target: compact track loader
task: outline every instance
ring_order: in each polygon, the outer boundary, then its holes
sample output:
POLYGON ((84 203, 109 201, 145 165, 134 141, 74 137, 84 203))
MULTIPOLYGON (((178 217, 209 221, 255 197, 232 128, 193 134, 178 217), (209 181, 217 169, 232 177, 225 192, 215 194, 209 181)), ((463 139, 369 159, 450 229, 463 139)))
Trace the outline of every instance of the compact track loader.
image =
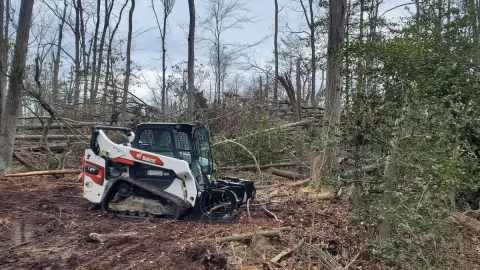
POLYGON ((121 216, 136 217, 153 217, 158 216, 178 219, 186 217, 209 221, 224 221, 232 219, 239 214, 248 199, 252 200, 255 195, 255 187, 251 181, 235 178, 212 179, 213 165, 209 132, 206 127, 189 124, 167 123, 143 123, 136 126, 135 134, 130 128, 105 126, 93 126, 90 149, 86 149, 82 162, 82 181, 84 190, 83 195, 86 199, 98 205, 105 212, 113 212, 121 216), (105 134, 112 131, 120 131, 122 140, 119 144, 114 142, 105 134))

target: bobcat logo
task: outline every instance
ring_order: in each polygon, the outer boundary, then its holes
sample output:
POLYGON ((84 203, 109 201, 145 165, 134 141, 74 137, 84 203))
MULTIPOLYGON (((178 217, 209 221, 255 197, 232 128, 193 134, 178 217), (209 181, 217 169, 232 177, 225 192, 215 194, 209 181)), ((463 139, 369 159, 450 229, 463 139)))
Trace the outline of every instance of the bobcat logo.
POLYGON ((135 159, 153 164, 162 166, 164 164, 158 157, 139 152, 132 150, 130 150, 130 153, 135 159))

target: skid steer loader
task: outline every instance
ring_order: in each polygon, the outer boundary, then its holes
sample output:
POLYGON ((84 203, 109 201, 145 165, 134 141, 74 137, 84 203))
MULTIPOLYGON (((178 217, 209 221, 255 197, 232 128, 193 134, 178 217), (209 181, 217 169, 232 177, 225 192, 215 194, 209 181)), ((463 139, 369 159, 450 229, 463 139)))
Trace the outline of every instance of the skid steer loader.
POLYGON ((189 124, 169 123, 141 123, 136 127, 135 134, 129 127, 93 126, 90 144, 90 149, 86 149, 82 162, 83 197, 99 206, 105 212, 112 212, 122 216, 135 217, 165 217, 178 219, 187 217, 209 221, 224 221, 232 219, 240 213, 247 199, 254 200, 255 188, 251 181, 235 178, 212 179, 213 164, 209 132, 205 126, 189 124), (105 134, 112 131, 121 132, 121 142, 114 142, 105 134))

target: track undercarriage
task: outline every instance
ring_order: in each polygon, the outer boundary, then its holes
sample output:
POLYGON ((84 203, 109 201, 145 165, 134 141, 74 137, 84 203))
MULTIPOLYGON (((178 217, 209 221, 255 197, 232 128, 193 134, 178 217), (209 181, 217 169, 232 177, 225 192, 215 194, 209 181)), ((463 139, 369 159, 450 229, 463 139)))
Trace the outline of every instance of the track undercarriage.
POLYGON ((153 218, 157 217, 173 219, 181 219, 188 213, 188 220, 197 220, 209 222, 215 222, 228 221, 239 215, 242 211, 246 198, 253 199, 255 192, 253 185, 249 186, 247 182, 233 178, 217 181, 214 187, 204 190, 201 194, 194 208, 190 208, 184 200, 151 185, 129 178, 122 178, 114 179, 112 185, 101 204, 101 207, 104 212, 114 213, 122 217, 141 218, 153 218))

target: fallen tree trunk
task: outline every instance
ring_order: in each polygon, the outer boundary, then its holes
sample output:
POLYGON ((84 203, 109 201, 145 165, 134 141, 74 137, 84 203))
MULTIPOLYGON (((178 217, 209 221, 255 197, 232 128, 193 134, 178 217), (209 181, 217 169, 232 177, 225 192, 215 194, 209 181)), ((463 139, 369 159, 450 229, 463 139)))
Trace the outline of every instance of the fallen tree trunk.
MULTIPOLYGON (((24 150, 29 151, 39 151, 46 150, 45 146, 41 145, 23 146, 23 145, 20 147, 15 147, 14 150, 20 151, 24 150)), ((49 146, 50 150, 54 151, 55 150, 62 150, 67 148, 69 146, 65 143, 60 143, 56 144, 49 144, 49 146)))
POLYGON ((94 233, 90 233, 89 238, 95 241, 102 243, 104 243, 110 240, 114 240, 128 238, 138 237, 137 233, 135 232, 131 232, 133 233, 115 234, 104 234, 94 233))
POLYGON ((310 183, 311 182, 311 178, 306 178, 308 179, 301 180, 290 184, 290 186, 294 187, 299 186, 310 183))
POLYGON ((13 157, 21 163, 21 164, 30 169, 36 169, 35 166, 34 166, 28 162, 17 153, 15 152, 13 152, 13 157))
POLYGON ((349 177, 355 175, 355 173, 370 172, 375 170, 381 166, 377 164, 372 164, 374 165, 368 165, 358 169, 349 170, 342 173, 341 177, 349 177))
POLYGON ((8 177, 20 177, 29 176, 44 175, 48 175, 67 174, 78 174, 82 172, 82 170, 80 169, 67 169, 65 170, 59 170, 41 171, 37 171, 22 173, 6 174, 3 176, 8 177))
POLYGON ((258 235, 266 237, 280 237, 282 229, 283 230, 291 229, 288 227, 283 227, 285 228, 280 228, 276 230, 266 231, 259 231, 254 233, 248 234, 234 235, 226 237, 216 238, 216 243, 220 244, 222 243, 234 241, 242 241, 251 239, 254 235, 258 235))
POLYGON ((451 221, 457 224, 465 227, 471 230, 476 232, 480 232, 480 221, 477 220, 466 215, 465 214, 456 212, 457 213, 453 213, 447 218, 451 221))
MULTIPOLYGON (((43 138, 43 135, 16 135, 15 138, 15 140, 39 140, 43 138)), ((48 135, 47 138, 48 139, 66 139, 67 137, 68 136, 68 139, 77 139, 78 137, 74 135, 48 135)), ((90 138, 89 134, 87 137, 88 138, 90 138)))
MULTIPOLYGON (((231 166, 219 167, 220 170, 229 170, 238 171, 253 170, 257 170, 257 169, 256 165, 247 165, 243 166, 231 166)), ((263 165, 259 166, 261 170, 275 167, 285 167, 296 166, 296 163, 276 163, 278 164, 273 164, 263 165)))
MULTIPOLYGON (((18 127, 17 125, 17 130, 43 130, 44 128, 44 126, 40 125, 19 125, 18 127)), ((74 123, 70 124, 71 127, 76 128, 80 128, 88 126, 96 125, 99 123, 87 122, 82 122, 78 123, 74 123)), ((53 124, 48 128, 51 129, 56 129, 67 128, 66 125, 53 124)))
POLYGON ((274 175, 275 175, 291 179, 304 179, 308 177, 308 176, 299 173, 282 170, 273 168, 269 171, 274 175))
POLYGON ((310 120, 305 120, 299 122, 291 123, 276 127, 267 129, 257 132, 252 133, 235 139, 229 140, 220 141, 212 144, 212 146, 214 146, 232 141, 236 141, 240 140, 254 136, 258 134, 267 133, 273 131, 282 129, 286 129, 299 126, 305 126, 314 121, 310 120))

